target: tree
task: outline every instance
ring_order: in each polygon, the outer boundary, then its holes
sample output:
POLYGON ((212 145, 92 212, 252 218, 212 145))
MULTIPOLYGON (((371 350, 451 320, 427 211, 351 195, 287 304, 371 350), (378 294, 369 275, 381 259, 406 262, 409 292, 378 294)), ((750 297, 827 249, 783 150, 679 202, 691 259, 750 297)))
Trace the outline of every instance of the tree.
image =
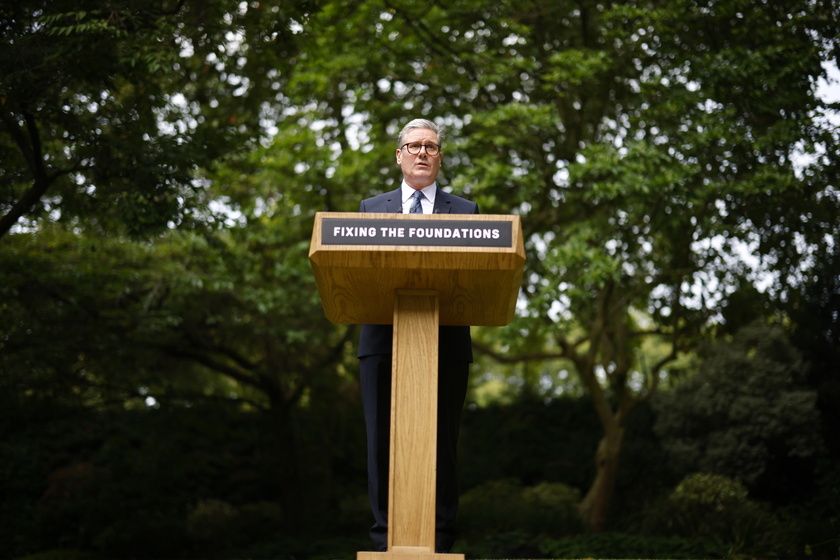
POLYGON ((801 286, 797 295, 789 300, 789 314, 794 324, 792 341, 800 352, 807 357, 809 365, 809 385, 817 390, 823 426, 822 430, 832 456, 837 457, 840 452, 840 446, 831 435, 840 418, 840 411, 836 405, 840 400, 840 380, 836 374, 840 369, 840 315, 837 311, 840 307, 840 246, 828 247, 822 254, 815 255, 815 267, 808 282, 801 286))
POLYGON ((493 345, 489 339, 477 345, 508 361, 555 357, 571 361, 588 392, 604 431, 596 456, 596 477, 581 503, 581 514, 596 530, 605 527, 628 414, 654 394, 670 363, 721 320, 719 309, 737 288, 755 283, 760 273, 772 274, 771 295, 782 295, 807 274, 809 252, 836 237, 838 132, 819 119, 829 108, 815 96, 815 82, 824 72, 821 64, 837 51, 837 10, 830 2, 800 1, 769 3, 675 0, 664 2, 466 2, 454 6, 332 2, 303 24, 301 55, 287 94, 301 107, 297 122, 313 127, 316 143, 334 153, 323 161, 301 163, 297 180, 313 181, 311 190, 344 195, 331 209, 352 210, 349 194, 358 175, 366 192, 381 191, 388 160, 373 155, 409 116, 434 116, 452 129, 454 139, 445 147, 444 174, 451 187, 478 201, 483 211, 522 214, 529 258, 522 295, 527 310, 493 345), (757 270, 742 256, 746 251, 759 257, 757 270), (645 349, 664 346, 664 351, 652 355, 645 349))
POLYGON ((141 234, 158 233, 175 224, 186 228, 213 218, 206 209, 207 198, 197 171, 231 155, 253 147, 263 131, 260 119, 274 111, 268 105, 282 88, 295 55, 294 35, 287 22, 302 18, 301 3, 277 10, 231 9, 229 2, 177 0, 151 2, 127 0, 106 6, 91 0, 79 2, 28 0, 5 4, 0 11, 0 184, 0 238, 16 225, 27 228, 46 220, 102 231, 141 234))
POLYGON ((257 410, 273 418, 275 445, 289 452, 279 469, 288 469, 285 503, 298 503, 295 415, 304 406, 328 406, 343 385, 338 375, 350 329, 329 328, 323 318, 306 257, 309 230, 306 220, 284 204, 274 220, 256 218, 240 229, 228 209, 224 163, 236 161, 258 147, 268 124, 282 121, 287 106, 283 92, 295 63, 299 22, 306 20, 309 2, 230 5, 225 2, 123 2, 105 7, 95 2, 42 2, 35 0, 0 8, 0 235, 4 301, 0 304, 3 384, 15 388, 14 398, 67 400, 80 407, 136 406, 146 401, 163 406, 186 406, 198 400, 216 400, 257 410), (216 173, 221 182, 215 190, 208 185, 216 173))
POLYGON ((628 415, 654 395, 673 360, 723 320, 720 312, 733 292, 769 276, 769 297, 784 297, 811 273, 811 255, 820 254, 837 236, 838 132, 820 119, 831 109, 815 97, 815 82, 838 49, 837 9, 832 2, 817 0, 766 2, 701 0, 462 2, 452 5, 335 0, 319 3, 240 3, 234 12, 217 3, 194 5, 186 1, 175 5, 115 12, 28 3, 4 20, 3 70, 3 121, 4 216, 14 216, 27 193, 48 203, 39 217, 93 230, 158 231, 170 222, 184 228, 205 215, 186 212, 195 199, 212 199, 259 232, 263 223, 279 227, 284 212, 304 223, 315 209, 353 210, 363 196, 389 188, 398 180, 391 143, 403 122, 414 116, 431 116, 452 129, 444 154, 444 183, 479 202, 483 212, 518 213, 523 217, 529 259, 522 292, 523 312, 510 328, 476 344, 490 355, 518 361, 558 358, 572 364, 590 396, 604 433, 596 455, 596 476, 579 509, 592 528, 605 528, 628 415), (233 146, 252 149, 260 125, 276 127, 274 140, 247 158, 232 158, 233 146), (99 68, 81 63, 103 44, 114 45, 99 68), (89 212, 99 201, 116 204, 114 212, 89 212), (52 66, 11 65, 9 60, 42 60, 52 66), (56 37, 52 57, 34 53, 56 37), (45 143, 42 130, 56 131, 45 143), (755 268, 743 253, 757 256, 755 268), (122 31, 130 22, 139 32, 122 31))
POLYGON ((793 458, 816 459, 824 448, 819 429, 820 416, 816 406, 817 394, 806 386, 806 366, 781 327, 759 323, 744 328, 729 342, 720 342, 703 350, 699 372, 659 398, 654 406, 657 413, 655 431, 662 440, 677 471, 682 473, 703 472, 727 476, 754 487, 773 463, 793 458))
POLYGON ((209 401, 259 412, 270 421, 272 448, 284 450, 284 460, 277 465, 278 476, 287 481, 281 497, 286 505, 298 503, 300 463, 294 414, 312 400, 324 407, 343 389, 340 371, 351 330, 330 328, 323 315, 307 258, 308 234, 301 240, 302 229, 280 220, 214 235, 172 234, 152 244, 91 237, 55 230, 10 236, 0 253, 2 288, 2 367, 4 384, 28 402, 53 401, 94 409, 141 405, 147 400, 168 408, 209 401))

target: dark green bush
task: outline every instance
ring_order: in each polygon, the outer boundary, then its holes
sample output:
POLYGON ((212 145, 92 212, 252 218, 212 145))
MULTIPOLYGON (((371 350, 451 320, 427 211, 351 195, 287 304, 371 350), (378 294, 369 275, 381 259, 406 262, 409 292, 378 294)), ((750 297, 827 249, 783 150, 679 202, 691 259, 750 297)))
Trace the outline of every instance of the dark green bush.
POLYGON ((688 539, 674 536, 670 537, 635 535, 619 533, 602 533, 598 534, 587 534, 556 539, 546 539, 539 544, 539 558, 627 558, 672 559, 720 558, 727 557, 727 547, 702 539, 688 539))
POLYGON ((795 525, 775 514, 765 505, 750 499, 743 483, 724 476, 702 473, 696 473, 686 477, 668 496, 648 506, 642 514, 642 529, 644 533, 711 541, 727 547, 732 554, 748 554, 767 557, 788 557, 795 552, 792 548, 798 542, 795 525))
POLYGON ((487 559, 536 558, 540 557, 540 539, 523 530, 513 530, 515 531, 489 532, 479 537, 463 538, 455 545, 455 552, 463 553, 469 558, 487 559))
POLYGON ((173 512, 163 512, 143 511, 131 516, 120 518, 95 537, 93 545, 103 558, 123 558, 130 557, 134 559, 184 558, 188 550, 188 543, 184 533, 182 520, 173 512))
POLYGON ((472 489, 462 496, 459 517, 459 529, 464 535, 495 534, 521 531, 531 535, 545 534, 558 535, 570 534, 580 530, 581 526, 577 509, 577 504, 580 499, 579 491, 560 483, 543 483, 530 487, 525 487, 511 479, 489 482, 472 489))
POLYGON ((18 559, 19 560, 100 560, 100 557, 93 553, 74 550, 55 549, 53 550, 49 550, 25 556, 18 559))
POLYGON ((458 524, 462 537, 457 549, 471 557, 480 558, 533 558, 539 555, 539 542, 547 535, 556 536, 572 534, 582 529, 577 509, 580 495, 578 490, 560 483, 543 483, 527 487, 512 479, 485 482, 462 495, 458 524))
POLYGON ((241 553, 256 545, 264 546, 267 541, 272 541, 270 537, 285 530, 283 511, 281 505, 271 502, 259 502, 236 506, 221 500, 209 499, 200 501, 191 508, 187 515, 186 531, 193 543, 194 550, 204 558, 227 557, 241 553))

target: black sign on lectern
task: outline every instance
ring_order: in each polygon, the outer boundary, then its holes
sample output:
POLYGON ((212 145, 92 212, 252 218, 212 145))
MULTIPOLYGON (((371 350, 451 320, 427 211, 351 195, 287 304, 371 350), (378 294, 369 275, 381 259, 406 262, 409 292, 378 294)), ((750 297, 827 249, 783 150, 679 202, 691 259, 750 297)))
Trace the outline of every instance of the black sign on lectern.
POLYGON ((322 238, 321 242, 325 245, 398 245, 472 247, 512 247, 512 225, 510 221, 486 221, 442 220, 418 222, 391 219, 337 218, 324 218, 323 223, 322 238))

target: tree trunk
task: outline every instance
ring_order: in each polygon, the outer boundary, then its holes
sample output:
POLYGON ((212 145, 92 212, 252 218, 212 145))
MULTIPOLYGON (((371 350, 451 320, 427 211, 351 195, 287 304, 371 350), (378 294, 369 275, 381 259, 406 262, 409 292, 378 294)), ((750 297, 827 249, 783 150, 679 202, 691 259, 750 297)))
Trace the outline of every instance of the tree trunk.
POLYGON ((594 480, 588 492, 579 505, 579 511, 583 520, 594 532, 601 532, 605 527, 609 505, 611 501, 615 486, 624 433, 624 428, 616 422, 610 426, 605 426, 605 435, 600 441, 595 455, 596 473, 594 480))
POLYGON ((26 161, 33 178, 32 186, 20 197, 6 214, 0 217, 0 238, 7 234, 22 216, 30 212, 41 199, 48 189, 56 176, 49 177, 45 167, 38 130, 33 114, 27 113, 23 114, 27 127, 26 131, 20 128, 17 117, 8 110, 0 108, 0 119, 18 146, 26 161))

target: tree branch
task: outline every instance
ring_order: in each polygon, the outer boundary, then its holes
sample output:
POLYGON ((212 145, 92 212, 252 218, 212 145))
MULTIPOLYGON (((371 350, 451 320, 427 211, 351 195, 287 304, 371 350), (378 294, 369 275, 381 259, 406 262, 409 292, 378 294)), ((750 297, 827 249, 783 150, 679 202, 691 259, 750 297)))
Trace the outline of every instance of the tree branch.
POLYGON ((185 332, 185 336, 192 345, 201 350, 208 352, 217 353, 226 357, 236 364, 242 370, 247 371, 251 371, 257 368, 257 364, 251 361, 236 351, 222 344, 209 344, 205 343, 200 340, 190 332, 185 332))
POLYGON ((266 390, 256 379, 245 372, 235 367, 213 358, 208 354, 204 352, 187 348, 187 349, 171 344, 154 344, 152 345, 172 356, 190 360, 231 378, 240 383, 263 390, 266 390))
POLYGON ((4 216, 0 217, 0 238, 7 234, 22 216, 31 211, 44 195, 57 176, 58 175, 49 176, 45 169, 41 151, 41 144, 37 126, 34 117, 27 113, 23 114, 29 136, 22 130, 14 115, 0 104, 0 119, 17 145, 25 159, 33 177, 32 185, 4 216))
POLYGON ((472 344, 473 348, 479 351, 479 352, 492 358, 499 363, 507 364, 511 364, 530 361, 540 361, 550 359, 561 359, 567 357, 565 352, 537 352, 512 355, 499 352, 493 349, 488 345, 484 344, 473 339, 472 344))

